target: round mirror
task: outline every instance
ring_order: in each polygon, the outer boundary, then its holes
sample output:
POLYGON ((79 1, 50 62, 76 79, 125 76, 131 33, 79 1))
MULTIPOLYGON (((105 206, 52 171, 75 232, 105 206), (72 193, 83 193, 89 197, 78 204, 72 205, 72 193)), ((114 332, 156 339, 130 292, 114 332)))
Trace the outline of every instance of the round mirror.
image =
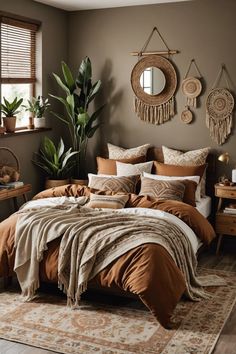
POLYGON ((153 67, 149 67, 145 68, 140 77, 140 84, 144 91, 146 93, 150 95, 157 95, 161 93, 164 90, 166 82, 166 79, 164 74, 163 71, 156 67, 151 66, 153 67))

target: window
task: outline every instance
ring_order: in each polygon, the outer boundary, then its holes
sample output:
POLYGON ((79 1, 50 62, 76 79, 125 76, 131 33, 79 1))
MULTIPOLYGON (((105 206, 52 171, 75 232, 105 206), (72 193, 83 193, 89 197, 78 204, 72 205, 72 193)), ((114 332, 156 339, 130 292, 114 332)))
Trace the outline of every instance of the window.
MULTIPOLYGON (((0 41, 1 47, 0 46, 1 62, 1 76, 0 80, 1 86, 1 102, 4 97, 11 101, 16 97, 25 99, 24 100, 23 104, 26 104, 28 99, 35 95, 36 71, 36 33, 39 27, 39 23, 12 16, 5 15, 0 13, 0 20, 1 26, 0 31, 1 37, 0 41)), ((23 111, 17 115, 17 127, 22 127, 28 125, 28 119, 23 111)))

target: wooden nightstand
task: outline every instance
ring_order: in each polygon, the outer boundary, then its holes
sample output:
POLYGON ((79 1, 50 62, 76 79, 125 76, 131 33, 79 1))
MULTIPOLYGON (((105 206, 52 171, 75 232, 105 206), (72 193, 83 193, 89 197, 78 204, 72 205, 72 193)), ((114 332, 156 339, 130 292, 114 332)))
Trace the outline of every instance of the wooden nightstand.
POLYGON ((13 199, 15 211, 19 210, 18 209, 17 201, 17 197, 23 196, 24 202, 28 201, 27 200, 27 198, 26 193, 30 192, 32 187, 31 184, 27 184, 16 188, 10 189, 5 189, 0 191, 0 201, 8 199, 13 199))
POLYGON ((224 207, 228 204, 229 204, 231 199, 236 199, 236 186, 222 186, 216 183, 215 188, 215 196, 219 198, 216 216, 215 226, 215 230, 218 235, 218 239, 216 253, 218 256, 223 235, 229 235, 236 236, 236 214, 232 214, 223 212, 224 207))

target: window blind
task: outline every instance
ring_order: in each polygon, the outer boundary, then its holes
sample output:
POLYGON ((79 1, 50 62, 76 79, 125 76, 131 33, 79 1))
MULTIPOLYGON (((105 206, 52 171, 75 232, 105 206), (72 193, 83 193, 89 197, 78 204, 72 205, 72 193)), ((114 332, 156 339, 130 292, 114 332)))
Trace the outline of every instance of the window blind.
POLYGON ((39 27, 35 24, 26 22, 3 16, 4 17, 0 17, 1 27, 1 76, 1 83, 34 83, 36 80, 36 33, 39 27))

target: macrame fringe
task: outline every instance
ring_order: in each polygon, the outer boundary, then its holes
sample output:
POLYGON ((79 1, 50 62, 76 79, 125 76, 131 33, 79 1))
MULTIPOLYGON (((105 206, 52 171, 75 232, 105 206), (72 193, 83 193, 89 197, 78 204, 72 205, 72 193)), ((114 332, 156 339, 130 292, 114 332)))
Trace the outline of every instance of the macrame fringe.
POLYGON ((189 107, 191 107, 196 108, 197 106, 197 102, 196 97, 190 98, 192 97, 187 97, 187 101, 186 105, 189 107))
POLYGON ((157 125, 162 124, 170 119, 170 118, 174 116, 174 97, 173 97, 167 102, 158 106, 153 105, 149 105, 140 100, 139 98, 135 97, 134 107, 136 113, 140 119, 146 122, 157 125))
POLYGON ((223 120, 216 120, 208 114, 206 114, 206 124, 210 131, 210 135, 211 137, 218 145, 222 145, 230 134, 231 133, 232 125, 232 113, 223 120))

